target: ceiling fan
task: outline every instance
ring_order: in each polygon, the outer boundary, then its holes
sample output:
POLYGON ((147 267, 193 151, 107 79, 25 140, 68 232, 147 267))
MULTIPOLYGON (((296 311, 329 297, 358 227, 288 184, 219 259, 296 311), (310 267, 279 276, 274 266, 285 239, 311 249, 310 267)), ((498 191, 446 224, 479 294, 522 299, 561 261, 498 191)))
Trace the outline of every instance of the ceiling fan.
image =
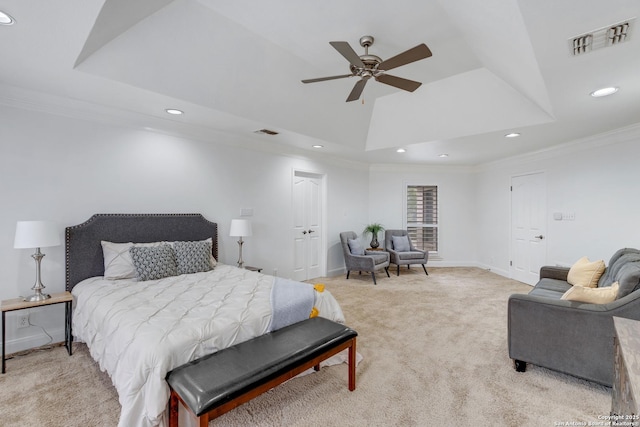
POLYGON ((411 92, 415 91, 422 83, 387 74, 386 71, 432 56, 430 49, 424 43, 383 61, 379 56, 368 54, 368 49, 373 43, 375 39, 371 36, 362 36, 359 41, 361 46, 365 48, 365 54, 359 56, 346 41, 334 41, 329 43, 350 63, 350 74, 302 80, 302 83, 311 83, 357 76, 361 78, 354 86, 346 101, 350 102, 359 99, 368 80, 372 78, 379 82, 411 92))

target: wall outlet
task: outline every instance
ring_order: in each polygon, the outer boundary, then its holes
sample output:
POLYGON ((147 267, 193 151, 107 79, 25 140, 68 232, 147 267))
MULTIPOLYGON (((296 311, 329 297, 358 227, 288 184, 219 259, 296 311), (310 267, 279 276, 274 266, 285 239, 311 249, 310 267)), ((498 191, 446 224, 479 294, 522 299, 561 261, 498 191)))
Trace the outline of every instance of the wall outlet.
POLYGON ((17 328, 25 328, 29 326, 29 315, 27 314, 20 314, 18 318, 18 323, 17 328))

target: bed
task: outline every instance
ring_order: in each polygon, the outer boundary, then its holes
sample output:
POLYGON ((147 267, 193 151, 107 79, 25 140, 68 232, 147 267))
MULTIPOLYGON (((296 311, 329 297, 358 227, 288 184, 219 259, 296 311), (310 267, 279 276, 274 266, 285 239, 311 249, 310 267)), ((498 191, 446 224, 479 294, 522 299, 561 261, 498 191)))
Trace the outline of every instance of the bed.
POLYGON ((167 422, 167 406, 170 392, 165 377, 169 371, 188 362, 317 314, 343 324, 344 319, 340 306, 323 286, 291 281, 218 263, 217 225, 198 214, 96 214, 84 223, 66 228, 66 288, 74 295, 73 334, 76 340, 86 343, 92 356, 103 371, 108 373, 117 391, 122 408, 119 421, 121 427, 165 426, 167 422))

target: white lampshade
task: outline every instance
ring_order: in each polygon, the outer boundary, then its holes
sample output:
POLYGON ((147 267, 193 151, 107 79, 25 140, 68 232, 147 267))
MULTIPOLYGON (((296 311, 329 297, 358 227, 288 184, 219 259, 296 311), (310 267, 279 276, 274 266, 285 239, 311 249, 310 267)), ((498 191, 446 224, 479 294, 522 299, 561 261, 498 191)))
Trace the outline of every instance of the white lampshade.
POLYGON ((229 236, 236 237, 244 237, 252 235, 252 231, 251 222, 246 219, 234 219, 231 221, 230 232, 229 236))
POLYGON ((61 244, 59 233, 56 224, 50 221, 18 221, 17 223, 14 244, 14 248, 38 248, 56 246, 61 244))

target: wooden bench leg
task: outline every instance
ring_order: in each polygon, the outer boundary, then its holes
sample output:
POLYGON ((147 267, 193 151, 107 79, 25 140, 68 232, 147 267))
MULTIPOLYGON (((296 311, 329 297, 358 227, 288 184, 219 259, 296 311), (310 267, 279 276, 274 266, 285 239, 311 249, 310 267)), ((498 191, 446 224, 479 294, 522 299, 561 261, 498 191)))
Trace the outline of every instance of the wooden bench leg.
POLYGON ((208 414, 204 414, 197 418, 199 423, 198 426, 201 427, 208 427, 209 421, 209 416, 208 414))
POLYGON ((349 348, 348 355, 349 362, 348 363, 348 386, 350 391, 354 391, 356 387, 356 339, 352 339, 352 344, 349 348))
POLYGON ((169 408, 169 427, 178 427, 179 411, 179 400, 177 394, 172 390, 170 395, 169 408))
POLYGON ((314 365, 314 369, 315 371, 319 371, 320 369, 320 364, 316 364, 318 365, 314 365))

